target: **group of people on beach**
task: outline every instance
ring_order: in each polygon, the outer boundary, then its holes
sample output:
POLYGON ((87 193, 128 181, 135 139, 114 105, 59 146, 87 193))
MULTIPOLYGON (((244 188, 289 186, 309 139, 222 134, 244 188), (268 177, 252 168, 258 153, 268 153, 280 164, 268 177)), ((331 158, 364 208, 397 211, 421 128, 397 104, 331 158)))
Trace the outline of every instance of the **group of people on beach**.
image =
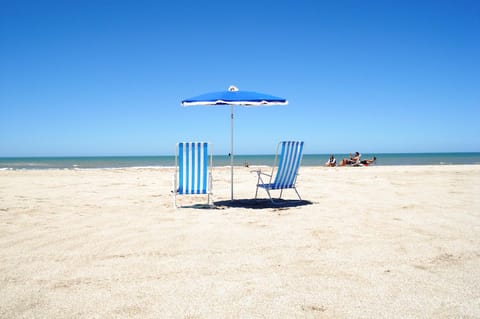
MULTIPOLYGON (((344 166, 348 165, 355 166, 367 166, 374 163, 377 159, 374 155, 371 159, 367 159, 361 160, 361 155, 359 152, 355 152, 353 156, 350 152, 349 157, 350 158, 343 158, 339 165, 340 166, 344 166)), ((329 167, 333 167, 337 166, 337 162, 334 155, 331 155, 329 159, 325 164, 325 166, 329 167)))

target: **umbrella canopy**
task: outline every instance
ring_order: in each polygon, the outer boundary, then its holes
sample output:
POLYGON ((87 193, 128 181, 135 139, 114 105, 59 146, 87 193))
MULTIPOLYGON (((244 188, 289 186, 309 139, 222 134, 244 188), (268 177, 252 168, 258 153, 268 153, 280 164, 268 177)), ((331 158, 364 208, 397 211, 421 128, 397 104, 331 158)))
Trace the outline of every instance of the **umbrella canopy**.
POLYGON ((240 91, 234 87, 230 86, 229 91, 224 91, 208 93, 181 101, 183 106, 206 105, 229 105, 252 106, 284 105, 288 104, 287 100, 283 98, 260 93, 248 91, 240 91))
POLYGON ((186 99, 181 102, 183 106, 187 106, 204 105, 208 106, 223 105, 231 105, 231 150, 230 154, 231 174, 231 200, 233 200, 233 161, 234 163, 233 140, 234 114, 234 106, 258 106, 281 105, 287 105, 288 101, 283 98, 261 93, 248 91, 241 91, 234 86, 230 86, 227 91, 212 92, 186 99))

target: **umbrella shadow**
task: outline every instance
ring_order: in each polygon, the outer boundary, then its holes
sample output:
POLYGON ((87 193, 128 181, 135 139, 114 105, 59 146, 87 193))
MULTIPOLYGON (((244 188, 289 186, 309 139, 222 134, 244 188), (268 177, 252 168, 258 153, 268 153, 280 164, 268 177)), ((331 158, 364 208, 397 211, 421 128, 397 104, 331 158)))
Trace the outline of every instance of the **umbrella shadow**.
POLYGON ((314 204, 310 201, 304 200, 295 200, 279 199, 275 199, 275 203, 273 203, 268 199, 236 199, 232 200, 215 201, 213 204, 218 207, 244 208, 253 209, 286 208, 302 206, 314 204))

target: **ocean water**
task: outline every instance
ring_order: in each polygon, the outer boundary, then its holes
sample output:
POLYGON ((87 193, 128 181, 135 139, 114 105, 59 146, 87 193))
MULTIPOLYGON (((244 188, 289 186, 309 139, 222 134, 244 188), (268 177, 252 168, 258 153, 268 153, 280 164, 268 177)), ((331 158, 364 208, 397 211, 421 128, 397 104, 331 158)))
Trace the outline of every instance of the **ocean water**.
MULTIPOLYGON (((33 169, 73 169, 106 168, 145 167, 173 167, 175 164, 175 156, 121 156, 119 157, 42 157, 0 158, 0 170, 33 169)), ((455 165, 467 165, 480 164, 480 152, 474 153, 402 153, 396 154, 390 153, 384 154, 380 153, 376 154, 363 154, 362 159, 370 158, 376 155, 377 159, 376 165, 455 165)), ((249 165, 273 165, 275 155, 236 155, 234 165, 238 166, 249 165)), ((302 161, 302 166, 322 166, 327 160, 330 154, 305 154, 302 161)), ((226 166, 230 165, 230 158, 226 156, 217 155, 213 157, 213 166, 226 166)), ((348 156, 348 154, 335 154, 338 163, 343 158, 348 156)))

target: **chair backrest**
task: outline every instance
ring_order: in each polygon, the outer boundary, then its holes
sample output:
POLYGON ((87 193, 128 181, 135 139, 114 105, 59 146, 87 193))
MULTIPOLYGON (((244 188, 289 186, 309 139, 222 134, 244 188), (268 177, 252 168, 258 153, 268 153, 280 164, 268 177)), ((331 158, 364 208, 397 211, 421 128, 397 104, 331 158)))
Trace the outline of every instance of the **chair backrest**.
POLYGON ((212 159, 210 154, 210 164, 209 161, 208 143, 204 142, 184 142, 177 145, 176 167, 178 170, 178 177, 177 194, 209 194, 209 172, 208 170, 212 163, 212 159))
MULTIPOLYGON (((278 167, 274 182, 273 183, 273 188, 281 189, 294 187, 298 171, 301 161, 303 155, 303 151, 304 141, 284 141, 279 143, 277 150, 277 156, 275 162, 276 164, 278 156, 278 167), (278 148, 281 148, 279 153, 278 148)), ((276 165, 274 164, 274 170, 276 165)))

